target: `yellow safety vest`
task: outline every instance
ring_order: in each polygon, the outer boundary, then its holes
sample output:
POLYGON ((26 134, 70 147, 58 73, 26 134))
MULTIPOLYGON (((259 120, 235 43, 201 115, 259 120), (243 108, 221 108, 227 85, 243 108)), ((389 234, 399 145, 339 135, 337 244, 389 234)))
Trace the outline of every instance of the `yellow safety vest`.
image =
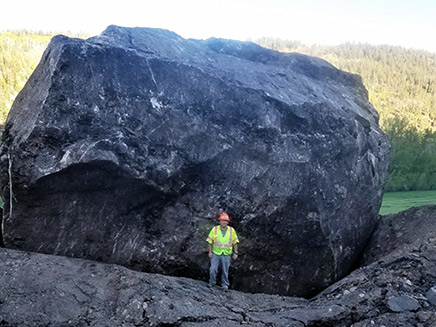
POLYGON ((207 239, 207 243, 212 244, 212 253, 219 255, 231 255, 233 251, 233 245, 239 242, 236 232, 232 227, 228 226, 226 232, 223 237, 220 226, 218 225, 211 230, 207 239))

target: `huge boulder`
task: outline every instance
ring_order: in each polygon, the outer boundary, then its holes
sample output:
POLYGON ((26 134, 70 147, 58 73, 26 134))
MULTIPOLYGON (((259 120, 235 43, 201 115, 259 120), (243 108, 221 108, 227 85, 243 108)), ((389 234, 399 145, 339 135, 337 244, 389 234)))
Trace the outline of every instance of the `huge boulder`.
POLYGON ((57 36, 53 38, 35 71, 15 101, 7 120, 1 152, 1 179, 5 210, 3 221, 3 242, 10 248, 91 259, 120 264, 137 270, 204 279, 208 277, 208 260, 205 240, 220 210, 228 211, 241 240, 241 254, 231 272, 233 288, 246 291, 308 296, 319 291, 345 275, 349 271, 368 239, 377 220, 388 162, 389 144, 378 126, 378 115, 369 102, 367 92, 358 76, 338 70, 324 60, 299 54, 282 54, 251 43, 217 39, 187 40, 165 30, 111 26, 99 36, 84 40, 57 36))

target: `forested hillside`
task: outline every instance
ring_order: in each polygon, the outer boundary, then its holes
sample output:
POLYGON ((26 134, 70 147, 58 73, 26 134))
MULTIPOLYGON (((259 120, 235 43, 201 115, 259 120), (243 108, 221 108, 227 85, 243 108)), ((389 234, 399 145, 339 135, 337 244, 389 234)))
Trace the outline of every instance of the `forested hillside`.
MULTIPOLYGON (((393 146, 391 166, 386 187, 387 191, 400 190, 436 189, 436 55, 428 52, 389 46, 374 46, 366 44, 345 44, 334 46, 305 45, 299 42, 268 38, 263 38, 256 41, 260 45, 284 52, 297 52, 323 58, 339 68, 362 76, 365 85, 369 92, 370 101, 380 114, 380 124, 389 137, 393 146)), ((16 32, 0 32, 0 124, 4 122, 14 99, 25 83, 39 61, 43 52, 54 33, 31 33, 24 31, 16 32)))
MULTIPOLYGON (((42 32, 36 33, 25 31, 11 31, 9 32, 0 32, 0 124, 4 123, 13 101, 18 93, 22 88, 38 63, 44 50, 53 36, 60 33, 44 33, 42 32)), ((80 37, 80 35, 72 35, 70 36, 80 37)))

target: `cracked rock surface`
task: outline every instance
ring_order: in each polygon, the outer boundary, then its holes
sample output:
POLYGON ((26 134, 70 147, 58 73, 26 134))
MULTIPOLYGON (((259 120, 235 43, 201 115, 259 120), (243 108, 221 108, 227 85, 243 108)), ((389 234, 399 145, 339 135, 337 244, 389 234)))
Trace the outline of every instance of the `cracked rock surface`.
POLYGON ((311 297, 348 273, 369 238, 376 223, 387 169, 389 145, 378 125, 378 115, 369 102, 367 92, 359 77, 339 70, 323 60, 298 54, 281 54, 251 43, 214 39, 204 41, 184 39, 169 31, 141 28, 110 27, 99 36, 84 40, 58 36, 53 39, 32 76, 14 103, 6 124, 0 156, 0 180, 5 207, 2 225, 5 247, 27 251, 81 258, 122 265, 135 270, 207 280, 208 260, 205 240, 211 227, 215 225, 218 209, 225 209, 229 213, 241 239, 241 254, 231 273, 233 289, 311 297))
POLYGON ((419 208, 383 218, 377 228, 374 238, 387 232, 394 226, 409 235, 414 247, 409 248, 406 243, 396 245, 403 250, 386 253, 376 261, 358 269, 309 300, 301 298, 262 294, 252 294, 231 290, 226 294, 218 288, 209 288, 205 282, 184 278, 138 272, 116 265, 99 263, 86 260, 23 252, 9 249, 0 249, 0 326, 165 326, 192 327, 237 326, 241 325, 279 327, 283 326, 304 327, 431 327, 436 325, 436 244, 433 238, 411 236, 421 234, 414 232, 414 225, 421 231, 433 225, 436 212, 436 206, 419 208))
POLYGON ((416 207, 395 214, 387 215, 380 220, 368 244, 362 254, 361 265, 367 265, 380 259, 388 254, 399 254, 407 252, 420 252, 420 247, 436 243, 436 224, 434 223, 436 218, 436 206, 432 205, 416 207))

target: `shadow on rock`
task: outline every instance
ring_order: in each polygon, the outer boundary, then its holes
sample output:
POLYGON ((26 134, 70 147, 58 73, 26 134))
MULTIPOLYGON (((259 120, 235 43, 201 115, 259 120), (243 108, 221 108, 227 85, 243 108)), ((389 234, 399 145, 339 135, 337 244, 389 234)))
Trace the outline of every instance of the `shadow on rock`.
POLYGON ((376 244, 376 253, 371 254, 372 245, 367 248, 366 256, 377 260, 357 270, 328 288, 310 300, 274 295, 243 293, 235 290, 225 293, 218 288, 210 289, 206 283, 193 280, 138 272, 119 266, 78 259, 24 252, 8 249, 0 249, 0 322, 6 326, 55 326, 74 325, 105 326, 109 325, 126 326, 238 326, 245 324, 253 326, 338 327, 368 327, 372 326, 427 327, 436 325, 436 246, 433 236, 424 232, 435 222, 436 207, 421 207, 386 217, 380 223, 372 243, 382 245, 384 237, 377 237, 394 230, 403 234, 411 242, 399 244, 392 239, 386 241, 393 246, 382 254, 376 244))

